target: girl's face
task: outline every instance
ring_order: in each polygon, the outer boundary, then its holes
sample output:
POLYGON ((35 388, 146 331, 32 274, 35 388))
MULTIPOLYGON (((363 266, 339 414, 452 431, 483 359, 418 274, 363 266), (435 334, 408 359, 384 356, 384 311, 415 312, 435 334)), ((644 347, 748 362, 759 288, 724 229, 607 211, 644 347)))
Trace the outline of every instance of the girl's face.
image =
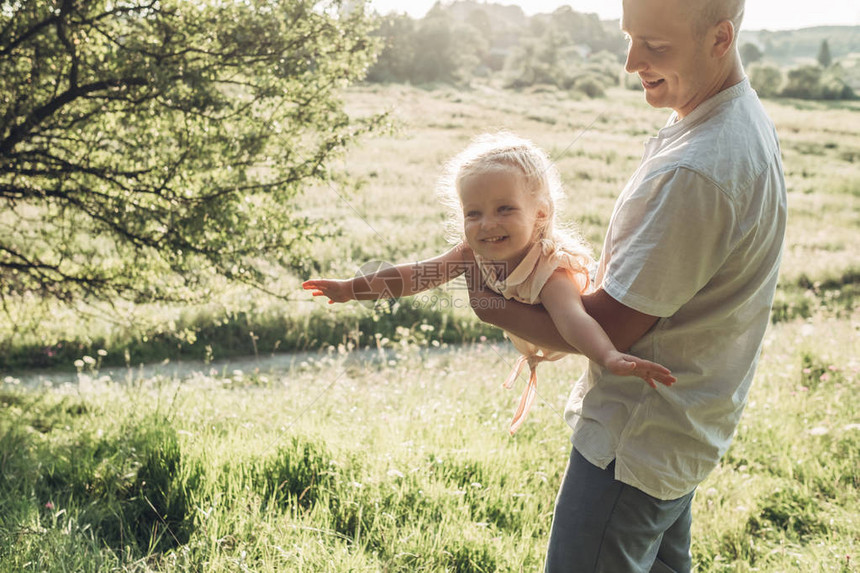
POLYGON ((535 240, 538 219, 547 216, 526 189, 518 175, 506 169, 467 177, 461 182, 459 192, 464 215, 464 232, 466 241, 475 253, 488 260, 506 264, 509 272, 521 261, 535 240))

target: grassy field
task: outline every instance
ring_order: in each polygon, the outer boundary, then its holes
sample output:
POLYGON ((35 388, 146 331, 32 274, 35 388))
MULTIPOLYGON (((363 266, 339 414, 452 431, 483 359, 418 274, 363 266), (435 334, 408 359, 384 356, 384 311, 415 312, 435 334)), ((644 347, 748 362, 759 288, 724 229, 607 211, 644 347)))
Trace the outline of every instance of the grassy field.
MULTIPOLYGON (((0 381, 0 571, 537 571, 541 564, 557 488, 569 451, 569 432, 561 416, 568 391, 585 364, 577 356, 541 367, 540 397, 522 430, 512 439, 505 431, 519 394, 499 387, 516 355, 510 345, 474 325, 456 287, 375 316, 356 304, 331 309, 297 290, 302 277, 284 277, 282 286, 297 293, 289 305, 241 291, 228 292, 209 309, 128 309, 153 324, 170 323, 180 330, 205 313, 242 314, 227 345, 271 335, 263 349, 290 339, 310 347, 332 342, 328 349, 275 366, 265 360, 202 363, 179 374, 159 374, 135 368, 106 372, 100 362, 115 356, 111 327, 62 309, 43 309, 42 322, 21 311, 21 322, 3 327, 13 334, 32 319, 36 340, 48 346, 103 329, 108 356, 97 355, 95 346, 73 348, 80 372, 67 384, 59 373, 36 390, 18 373, 0 381), (447 345, 447 339, 490 337, 469 346, 447 345), (265 334, 266 316, 279 332, 265 334), (355 344, 371 343, 371 350, 354 351, 355 344)), ((783 102, 766 102, 781 135, 790 200, 789 230, 775 317, 738 435, 722 464, 699 488, 694 504, 694 559, 700 571, 857 571, 860 558, 860 346, 857 341, 860 318, 854 304, 860 278, 860 168, 860 144, 855 131, 860 105, 783 102)), ((503 127, 532 138, 557 160, 568 190, 563 216, 576 222, 598 252, 615 196, 638 161, 644 140, 664 122, 666 113, 649 109, 635 92, 615 91, 607 99, 574 101, 555 91, 515 94, 489 89, 429 91, 395 86, 357 89, 347 94, 351 111, 361 114, 390 108, 400 128, 396 134, 369 140, 339 165, 358 191, 331 185, 309 190, 302 208, 339 224, 340 237, 315 249, 316 273, 348 277, 369 258, 398 262, 427 256, 444 248, 444 215, 433 194, 440 166, 478 132, 503 127)))

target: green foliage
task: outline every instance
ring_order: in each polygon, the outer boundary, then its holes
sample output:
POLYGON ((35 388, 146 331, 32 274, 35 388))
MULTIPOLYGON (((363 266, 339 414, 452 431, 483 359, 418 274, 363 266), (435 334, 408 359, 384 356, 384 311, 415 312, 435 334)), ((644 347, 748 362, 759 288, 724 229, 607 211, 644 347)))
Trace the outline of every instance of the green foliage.
POLYGON ((493 38, 493 24, 487 11, 482 8, 475 8, 469 12, 466 21, 473 29, 477 31, 485 43, 489 45, 493 38))
POLYGON ((625 54, 626 42, 623 35, 618 28, 604 25, 595 13, 581 13, 574 10, 569 6, 561 6, 552 13, 535 16, 534 19, 541 21, 536 29, 542 29, 542 36, 551 33, 558 34, 562 39, 562 44, 570 46, 588 46, 592 52, 607 51, 615 55, 625 54))
POLYGON ((748 42, 741 45, 739 49, 740 55, 744 66, 748 66, 761 60, 763 54, 757 45, 748 42))
POLYGON ((827 68, 834 62, 832 57, 827 39, 823 39, 816 58, 818 62, 823 68, 827 68))
POLYGON ((303 266, 308 242, 321 232, 296 212, 294 201, 306 186, 330 178, 329 164, 358 134, 374 127, 379 117, 358 123, 344 112, 337 90, 363 76, 375 46, 368 38, 370 24, 361 7, 337 16, 337 0, 323 9, 311 0, 255 0, 248 2, 198 2, 136 0, 127 2, 55 0, 48 2, 15 2, 0 10, 0 205, 0 296, 30 293, 69 300, 85 296, 145 300, 206 298, 213 275, 262 286, 275 271, 303 266))
POLYGON ((415 23, 408 15, 392 14, 379 19, 379 23, 373 34, 382 39, 382 48, 376 60, 367 73, 366 80, 370 82, 407 82, 412 73, 415 50, 413 39, 415 23))
POLYGON ((582 93, 591 98, 604 97, 605 93, 604 89, 605 85, 601 78, 603 76, 592 74, 584 74, 574 79, 573 83, 571 87, 575 90, 582 93))
POLYGON ((818 26, 791 30, 770 31, 766 30, 753 31, 741 29, 739 40, 741 47, 746 43, 753 43, 760 46, 765 57, 770 61, 782 67, 796 66, 802 61, 808 61, 815 58, 821 49, 822 44, 825 40, 834 62, 854 52, 860 44, 860 26, 818 26))
POLYGON ((790 70, 787 74, 787 80, 781 92, 781 96, 801 99, 830 100, 853 99, 855 94, 842 78, 842 70, 837 65, 825 70, 818 66, 803 66, 790 70))
MULTIPOLYGON (((575 357, 540 366, 539 397, 525 426, 511 439, 506 430, 518 394, 498 389, 515 355, 505 342, 446 347, 432 342, 499 336, 499 330, 477 324, 467 310, 421 300, 415 309, 408 299, 371 313, 355 305, 333 309, 306 299, 269 306, 254 291, 240 302, 217 299, 205 307, 139 307, 133 314, 148 338, 124 338, 81 315, 9 305, 0 357, 30 358, 14 349, 26 343, 33 353, 65 352, 62 364, 90 354, 76 386, 61 385, 62 374, 51 372, 54 389, 26 390, 4 371, 0 381, 0 571, 348 571, 539 570, 543 558, 555 494, 569 450, 569 431, 559 413, 584 363, 575 357), (176 526, 189 540, 177 546, 153 512, 144 515, 151 532, 143 536, 128 522, 122 545, 105 542, 108 511, 137 513, 145 449, 159 462, 148 466, 178 468, 164 498, 185 498, 186 519, 176 526), (260 350, 335 346, 326 352, 201 366, 185 377, 151 376, 135 368, 112 376, 98 369, 98 348, 110 350, 101 363, 124 363, 125 344, 136 361, 189 356, 196 336, 210 342, 215 359, 229 355, 231 347, 247 354, 260 350), (155 456, 156 449, 173 450, 173 436, 180 455, 155 456), (271 497, 281 483, 298 494, 271 497), (58 348, 56 331, 75 343, 58 348), (286 371, 268 366, 275 361, 293 363, 286 371), (74 498, 60 484, 78 484, 74 498), (376 350, 351 352, 364 341, 376 350), (48 467, 60 481, 47 485, 48 467), (159 550, 147 548, 160 535, 159 550)), ((860 431, 858 427, 857 316, 856 133, 851 129, 858 102, 764 101, 780 135, 790 196, 790 222, 775 313, 739 432, 720 468, 696 491, 693 560, 700 571, 856 571, 860 486, 860 431)), ((303 197, 304 208, 343 219, 350 232, 318 247, 314 263, 325 276, 348 276, 369 257, 408 261, 439 251, 441 215, 428 188, 441 161, 487 124, 512 126, 551 150, 568 184, 564 219, 576 221, 595 246, 599 244, 618 191, 639 160, 642 140, 663 125, 665 110, 651 110, 638 94, 611 88, 610 101, 573 99, 553 88, 524 93, 370 86, 349 91, 350 108, 369 109, 401 103, 411 133, 370 139, 348 156, 356 177, 372 180, 372 189, 353 204, 393 243, 388 247, 363 231, 350 206, 319 192, 303 197), (604 117, 573 147, 572 137, 602 113, 604 117), (439 117, 448 117, 455 128, 438 129, 439 117)))
POLYGON ((783 81, 783 76, 782 72, 778 67, 768 64, 757 63, 752 65, 746 70, 752 87, 761 98, 769 98, 779 95, 783 81))
POLYGON ((456 41, 457 36, 453 29, 453 23, 448 15, 442 10, 436 10, 420 21, 415 32, 413 52, 414 56, 410 78, 414 83, 445 82, 451 82, 455 79, 459 66, 459 59, 462 55, 458 53, 456 41))
POLYGON ((817 66, 805 66, 791 70, 787 74, 787 80, 782 92, 782 96, 804 99, 819 99, 821 92, 820 84, 821 80, 822 72, 821 68, 817 66))
POLYGON ((836 64, 826 69, 822 75, 821 82, 821 99, 828 100, 847 100, 856 99, 856 94, 852 88, 846 83, 844 71, 840 65, 836 64))
POLYGON ((425 18, 415 21, 405 15, 391 15, 381 18, 374 34, 382 39, 383 47, 376 61, 369 71, 366 79, 371 82, 410 82, 415 84, 442 83, 456 83, 470 78, 486 55, 487 44, 482 33, 469 23, 453 19, 450 13, 440 8, 431 11, 425 18))
POLYGON ((448 5, 436 4, 424 18, 414 21, 404 15, 392 15, 382 18, 375 34, 383 38, 384 46, 379 58, 370 71, 367 80, 374 82, 409 82, 420 84, 436 82, 457 83, 503 70, 508 86, 517 88, 549 83, 569 90, 584 67, 606 77, 598 83, 582 80, 583 93, 600 95, 605 87, 618 84, 618 56, 624 53, 625 47, 623 36, 617 28, 604 25, 595 14, 581 14, 568 7, 559 8, 551 15, 544 14, 527 18, 519 7, 461 1, 448 5), (582 60, 585 54, 609 54, 611 58, 610 73, 605 74, 607 59, 599 58, 600 62, 585 67, 582 60))
POLYGON ((578 49, 567 44, 555 27, 549 27, 541 39, 533 41, 525 41, 512 54, 506 62, 507 87, 516 89, 545 84, 579 92, 590 98, 603 97, 607 88, 618 84, 621 66, 616 57, 608 52, 600 52, 583 57, 578 49))

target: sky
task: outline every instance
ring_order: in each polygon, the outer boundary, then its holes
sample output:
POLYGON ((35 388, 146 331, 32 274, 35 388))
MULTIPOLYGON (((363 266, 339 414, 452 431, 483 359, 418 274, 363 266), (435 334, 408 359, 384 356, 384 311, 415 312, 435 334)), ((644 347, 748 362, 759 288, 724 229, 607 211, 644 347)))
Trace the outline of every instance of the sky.
MULTIPOLYGON (((782 30, 824 25, 860 25, 860 2, 856 0, 817 0, 813 2, 806 0, 747 0, 745 18, 742 28, 748 30, 782 30)), ((552 12, 561 5, 569 5, 578 12, 595 13, 602 19, 619 19, 621 14, 621 0, 497 0, 499 4, 519 4, 527 15, 552 12)), ((436 0, 371 0, 371 5, 378 13, 385 14, 391 12, 406 13, 415 18, 423 17, 436 0)))

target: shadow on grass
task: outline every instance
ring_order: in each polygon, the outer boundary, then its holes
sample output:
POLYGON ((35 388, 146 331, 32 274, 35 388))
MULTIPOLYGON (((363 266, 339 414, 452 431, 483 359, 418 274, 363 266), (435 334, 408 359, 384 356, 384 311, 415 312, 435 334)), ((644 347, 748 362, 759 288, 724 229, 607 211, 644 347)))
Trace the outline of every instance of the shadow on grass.
MULTIPOLYGON (((0 501, 17 500, 19 517, 40 514, 46 522, 55 508, 63 508, 103 543, 120 554, 129 549, 140 555, 174 548, 188 541, 194 529, 191 500, 202 476, 200 468, 183 460, 176 432, 163 417, 151 416, 131 424, 110 435, 100 435, 87 430, 72 433, 68 431, 75 419, 88 414, 88 406, 70 397, 50 404, 40 395, 3 392, 0 401, 4 406, 0 418, 0 501), (18 416, 9 416, 12 404, 18 412, 18 416)), ((5 522, 3 531, 18 531, 25 524, 5 522)), ((0 520, 15 519, 13 512, 0 520)))

